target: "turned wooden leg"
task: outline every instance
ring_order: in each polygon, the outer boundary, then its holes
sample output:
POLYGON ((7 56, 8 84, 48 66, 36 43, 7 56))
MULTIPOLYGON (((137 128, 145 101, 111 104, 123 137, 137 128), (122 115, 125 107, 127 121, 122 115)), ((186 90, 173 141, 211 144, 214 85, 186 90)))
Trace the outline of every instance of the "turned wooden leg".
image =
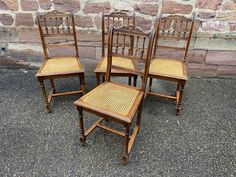
POLYGON ((53 79, 50 79, 50 83, 52 90, 53 88, 53 93, 57 93, 56 92, 54 81, 53 79))
POLYGON ((79 78, 80 76, 80 86, 83 94, 85 94, 86 91, 85 86, 84 74, 80 74, 79 78))
POLYGON ((136 125, 139 125, 139 127, 141 122, 141 118, 143 107, 143 100, 142 100, 139 106, 137 116, 137 120, 136 125))
POLYGON ((179 96, 176 108, 176 115, 179 115, 182 109, 181 106, 182 105, 183 93, 186 81, 182 81, 180 82, 179 83, 179 96))
POLYGON ((126 125, 125 140, 125 145, 124 143, 125 147, 124 150, 124 154, 122 158, 123 158, 123 161, 126 165, 128 163, 129 155, 129 151, 128 153, 129 147, 129 142, 130 138, 129 140, 130 128, 130 124, 128 124, 126 125))
POLYGON ((176 93, 175 97, 176 95, 177 97, 177 94, 180 90, 180 85, 181 85, 179 81, 177 84, 176 93))
POLYGON ((131 77, 129 75, 128 80, 128 85, 131 85, 131 77))
POLYGON ((137 85, 137 80, 138 76, 134 76, 134 81, 133 86, 136 87, 137 85))
POLYGON ((105 82, 105 76, 102 76, 102 82, 105 82))
POLYGON ((82 107, 77 107, 77 109, 79 113, 80 128, 80 142, 81 140, 83 147, 86 143, 86 140, 84 127, 83 112, 82 107))
POLYGON ((40 78, 38 78, 38 79, 42 93, 44 99, 45 105, 45 107, 48 113, 51 113, 50 104, 49 104, 47 95, 44 83, 44 80, 40 78))
POLYGON ((149 92, 151 92, 151 90, 153 78, 150 77, 149 84, 149 92))

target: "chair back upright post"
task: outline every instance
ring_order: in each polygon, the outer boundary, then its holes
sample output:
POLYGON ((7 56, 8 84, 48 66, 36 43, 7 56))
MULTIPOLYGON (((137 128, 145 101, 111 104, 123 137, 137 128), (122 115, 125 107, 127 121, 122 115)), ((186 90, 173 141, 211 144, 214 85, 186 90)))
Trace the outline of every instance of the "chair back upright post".
POLYGON ((105 39, 108 34, 109 27, 111 24, 115 26, 115 27, 128 26, 132 26, 134 29, 135 25, 135 13, 131 14, 129 14, 125 12, 120 11, 116 11, 109 14, 105 14, 103 11, 102 18, 102 57, 106 56, 105 55, 105 48, 107 44, 105 39))
POLYGON ((55 10, 47 13, 41 14, 38 13, 37 17, 38 25, 44 53, 45 59, 49 59, 49 49, 51 48, 55 48, 74 47, 75 49, 75 54, 78 59, 79 56, 77 40, 76 32, 75 23, 74 17, 72 13, 66 13, 55 10), (64 40, 65 41, 64 43, 60 42, 64 40))
POLYGON ((190 43, 192 36, 194 24, 196 15, 195 12, 194 12, 192 16, 192 18, 190 30, 189 36, 187 42, 186 48, 184 56, 184 61, 182 62, 187 63, 187 57, 188 51, 190 44, 190 43))
POLYGON ((151 31, 153 32, 147 33, 143 32, 140 28, 134 28, 126 27, 124 26, 120 28, 115 28, 112 24, 109 29, 108 38, 108 55, 107 53, 108 59, 106 77, 106 81, 110 81, 111 74, 111 70, 114 69, 123 71, 132 72, 135 74, 140 75, 143 77, 142 82, 140 89, 140 90, 145 91, 148 76, 150 63, 151 62, 153 47, 155 32, 155 30, 151 31), (114 65, 112 62, 112 56, 117 57, 122 57, 130 59, 134 63, 135 69, 134 71, 123 67, 114 65), (134 50, 132 51, 134 52, 130 52, 130 49, 134 50), (134 40, 129 40, 132 38, 134 40))
POLYGON ((155 42, 154 47, 155 47, 154 52, 153 54, 156 59, 157 57, 157 50, 158 48, 162 48, 178 50, 182 50, 184 51, 183 60, 184 63, 187 62, 187 55, 192 35, 195 17, 195 13, 193 13, 192 18, 187 18, 183 16, 175 15, 165 16, 164 18, 163 14, 160 14, 159 19, 158 17, 156 29, 157 33, 155 38, 155 42), (185 41, 185 43, 184 47, 174 46, 166 46, 168 45, 159 44, 159 39, 168 40, 185 41))

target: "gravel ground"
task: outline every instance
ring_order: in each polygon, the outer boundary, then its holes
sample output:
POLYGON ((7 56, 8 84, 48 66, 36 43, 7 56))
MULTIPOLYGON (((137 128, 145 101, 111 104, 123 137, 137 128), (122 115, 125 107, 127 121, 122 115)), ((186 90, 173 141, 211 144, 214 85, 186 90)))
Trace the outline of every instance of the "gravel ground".
MULTIPOLYGON (((153 97, 148 97, 145 101, 141 129, 134 144, 128 165, 124 166, 121 160, 121 156, 123 151, 122 138, 99 129, 88 137, 88 143, 87 147, 82 147, 79 141, 78 115, 73 103, 79 96, 71 96, 55 98, 52 104, 52 113, 48 114, 44 109, 43 101, 39 86, 34 76, 37 71, 31 70, 7 70, 1 69, 0 75, 0 177, 32 177, 97 176, 188 176, 200 177, 207 176, 236 176, 236 80, 230 79, 189 79, 186 86, 183 105, 184 109, 183 114, 177 117, 175 115, 175 102, 167 101, 153 97)), ((63 79, 55 82, 59 90, 66 88, 78 88, 78 79, 63 79)), ((89 91, 95 87, 95 76, 93 72, 94 65, 90 65, 86 73, 86 82, 89 91)), ((155 82, 155 88, 169 92, 174 90, 175 86, 166 82, 155 82)), ((93 115, 85 113, 87 126, 97 119, 93 115)))

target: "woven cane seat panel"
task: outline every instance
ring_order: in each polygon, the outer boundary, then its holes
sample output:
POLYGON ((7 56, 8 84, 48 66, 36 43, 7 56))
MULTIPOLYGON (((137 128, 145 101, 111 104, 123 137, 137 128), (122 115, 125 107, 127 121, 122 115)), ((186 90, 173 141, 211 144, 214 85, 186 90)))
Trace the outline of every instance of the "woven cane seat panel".
POLYGON ((100 85, 80 99, 84 102, 88 103, 93 106, 110 111, 119 114, 123 115, 127 115, 131 109, 140 91, 139 91, 135 89, 129 88, 112 83, 105 83, 101 85, 100 85))
MULTIPOLYGON (((118 57, 112 57, 112 65, 122 67, 126 69, 136 70, 135 69, 135 68, 133 64, 131 59, 118 57)), ((104 57, 101 62, 100 65, 99 64, 96 70, 102 72, 106 72, 107 66, 107 57, 104 57)))
POLYGON ((186 74, 185 76, 183 65, 182 62, 176 60, 160 59, 153 59, 150 65, 150 71, 149 69, 150 74, 165 75, 175 77, 179 77, 186 78, 186 74))
POLYGON ((46 62, 46 63, 41 71, 41 73, 46 74, 61 73, 74 72, 78 72, 82 70, 81 66, 79 62, 75 57, 70 57, 72 58, 56 58, 48 59, 46 62))

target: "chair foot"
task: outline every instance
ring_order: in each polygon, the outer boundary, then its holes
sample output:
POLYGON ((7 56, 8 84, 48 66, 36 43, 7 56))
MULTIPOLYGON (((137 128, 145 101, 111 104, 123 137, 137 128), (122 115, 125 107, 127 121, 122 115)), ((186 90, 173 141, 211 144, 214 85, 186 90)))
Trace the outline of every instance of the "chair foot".
POLYGON ((125 165, 127 165, 129 157, 128 155, 124 155, 123 154, 122 159, 125 165))
POLYGON ((50 106, 46 106, 46 110, 49 114, 50 113, 52 112, 50 108, 50 106))
POLYGON ((80 137, 80 141, 84 147, 86 144, 86 138, 80 137))
POLYGON ((184 108, 177 108, 176 111, 176 116, 180 115, 183 109, 184 108))

